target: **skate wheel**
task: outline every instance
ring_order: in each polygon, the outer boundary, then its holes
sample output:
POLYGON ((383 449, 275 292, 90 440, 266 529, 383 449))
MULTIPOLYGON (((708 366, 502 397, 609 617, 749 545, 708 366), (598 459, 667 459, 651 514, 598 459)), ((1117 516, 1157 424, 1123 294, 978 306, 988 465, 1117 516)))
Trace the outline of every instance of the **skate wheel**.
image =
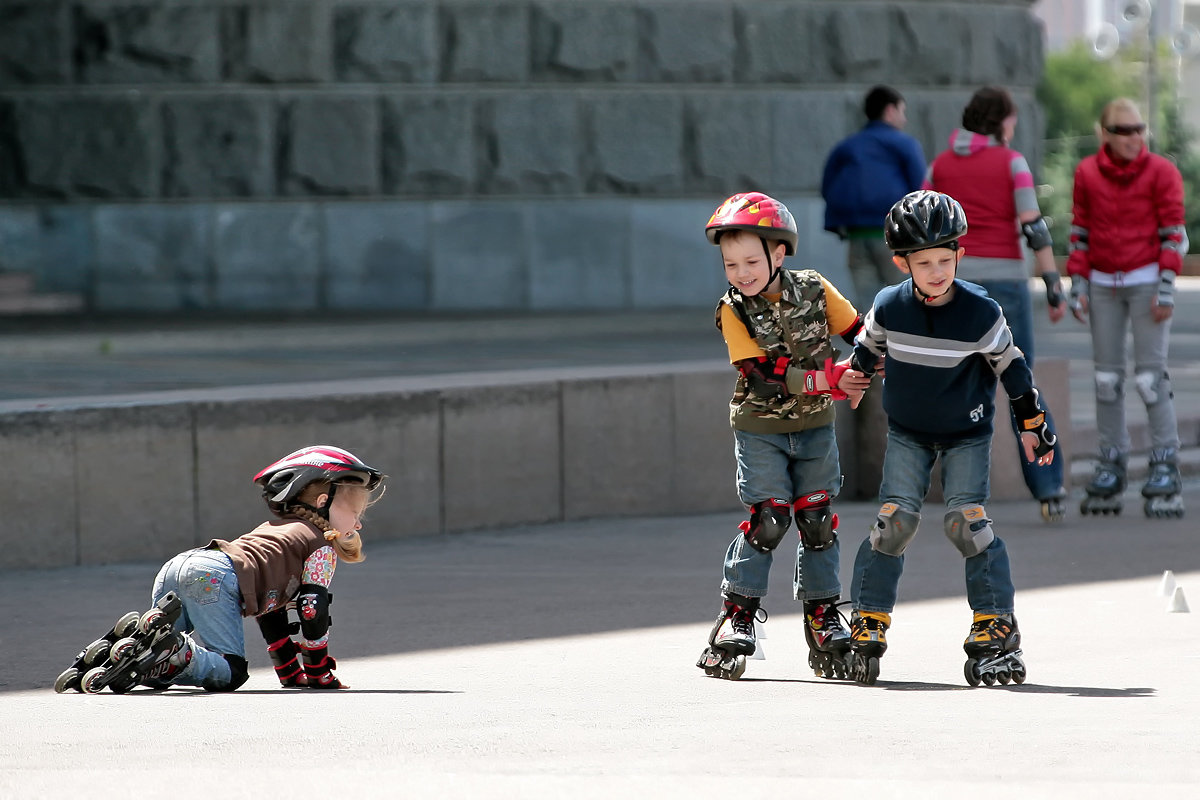
POLYGON ((82 658, 83 663, 88 666, 94 666, 100 663, 107 656, 112 643, 107 639, 99 639, 90 644, 84 651, 82 658))
POLYGON ((866 658, 857 658, 855 662, 855 678, 856 682, 862 685, 875 685, 879 672, 879 661, 878 657, 873 656, 866 658))
POLYGON ((85 693, 92 694, 99 693, 103 688, 101 681, 107 676, 107 669, 103 667, 96 667, 85 674, 81 681, 81 690, 85 693))
POLYGON ((735 680, 740 679, 745 672, 747 664, 747 659, 745 655, 737 655, 734 659, 732 667, 725 675, 726 679, 735 680))
POLYGON ((982 673, 982 679, 983 683, 987 686, 993 686, 996 682, 996 674, 990 672, 988 673, 982 673))
POLYGON ((114 626, 114 634, 116 638, 123 638, 132 634, 136 629, 140 619, 140 614, 135 611, 126 614, 121 617, 114 626))
POLYGON ((54 691, 57 693, 62 693, 70 689, 81 691, 79 682, 80 674, 79 670, 73 668, 69 668, 59 675, 54 684, 54 691))
POLYGON ((134 650, 137 644, 137 640, 131 637, 127 637, 119 640, 113 644, 109 653, 109 659, 114 664, 122 660, 134 650))
POLYGON ((1017 666, 1014 666, 1011 672, 1013 682, 1019 685, 1025 682, 1027 673, 1025 668, 1022 664, 1017 666))
POLYGON ((978 664, 977 660, 972 658, 967 660, 964 667, 964 676, 968 684, 973 687, 977 687, 980 683, 982 679, 978 668, 978 664))
POLYGON ((152 608, 143 614, 140 618, 138 625, 139 631, 144 634, 147 634, 161 625, 165 621, 166 617, 165 613, 159 608, 152 608))
POLYGON ((997 678, 998 682, 1002 685, 1008 685, 1011 680, 1011 673, 1008 671, 1002 671, 997 674, 997 678))

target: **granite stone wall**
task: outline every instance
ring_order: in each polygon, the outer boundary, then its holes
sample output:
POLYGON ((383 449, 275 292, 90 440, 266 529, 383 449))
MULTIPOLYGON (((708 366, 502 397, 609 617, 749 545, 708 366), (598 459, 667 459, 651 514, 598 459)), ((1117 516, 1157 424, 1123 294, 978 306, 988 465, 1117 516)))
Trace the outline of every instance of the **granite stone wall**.
POLYGON ((942 148, 970 93, 985 82, 1007 84, 1022 107, 1016 146, 1038 165, 1041 118, 1032 93, 1042 69, 1042 37, 1028 0, 977 2, 814 0, 5 0, 0 5, 0 271, 33 273, 41 290, 80 292, 97 311, 333 309, 376 310, 615 308, 710 305, 725 285, 700 228, 724 195, 755 187, 789 203, 801 227, 801 265, 817 266, 837 281, 844 273, 841 243, 821 229, 820 168, 830 146, 861 124, 860 96, 877 81, 897 85, 909 100, 909 127, 931 157, 942 148))

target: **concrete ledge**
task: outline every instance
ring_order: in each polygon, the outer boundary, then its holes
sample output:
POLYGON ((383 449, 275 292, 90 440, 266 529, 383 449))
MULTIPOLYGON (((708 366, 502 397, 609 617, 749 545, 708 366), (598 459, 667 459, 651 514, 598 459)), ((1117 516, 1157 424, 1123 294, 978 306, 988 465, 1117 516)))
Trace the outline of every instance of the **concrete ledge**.
POLYGON ((395 538, 595 517, 737 509, 727 403, 733 377, 726 363, 701 362, 673 365, 550 369, 155 393, 0 404, 0 445, 20 470, 11 470, 1 489, 6 508, 20 509, 0 531, 0 569, 38 568, 164 558, 213 538, 234 538, 267 516, 250 477, 272 459, 308 443, 329 442, 347 447, 391 475, 386 500, 368 512, 367 543, 395 538))
MULTIPOLYGON (((0 490, 6 508, 18 510, 0 531, 2 570, 161 559, 214 538, 233 538, 257 525, 267 515, 250 477, 273 458, 310 443, 337 443, 389 473, 387 499, 369 511, 365 538, 369 542, 486 528, 614 516, 675 515, 738 509, 732 441, 726 410, 734 376, 726 363, 709 361, 620 367, 564 368, 183 391, 0 404, 0 445, 13 465, 0 490)), ((994 448, 993 498, 1025 497, 1012 446, 994 448)), ((1049 360, 1039 366, 1039 382, 1054 408, 1067 407, 1065 368, 1049 360)), ((844 442, 855 417, 839 408, 839 437, 844 442)), ((863 454, 842 446, 844 472, 863 454)))

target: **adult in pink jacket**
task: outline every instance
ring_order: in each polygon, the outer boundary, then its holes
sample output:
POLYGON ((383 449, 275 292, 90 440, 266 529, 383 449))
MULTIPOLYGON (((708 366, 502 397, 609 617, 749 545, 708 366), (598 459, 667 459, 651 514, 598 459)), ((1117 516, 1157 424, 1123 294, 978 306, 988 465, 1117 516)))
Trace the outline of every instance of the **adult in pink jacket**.
POLYGON ((1146 143, 1147 128, 1134 102, 1124 98, 1111 101, 1103 110, 1099 120, 1100 151, 1082 160, 1075 172, 1070 254, 1066 268, 1071 277, 1070 308, 1079 321, 1091 320, 1095 381, 1097 430, 1100 451, 1095 473, 1080 508, 1083 513, 1119 512, 1126 479, 1126 463, 1131 444, 1125 420, 1126 330, 1133 330, 1133 386, 1146 407, 1151 444, 1150 471, 1142 490, 1147 517, 1183 515, 1177 459, 1179 436, 1167 365, 1170 322, 1174 307, 1174 288, 1188 245, 1185 223, 1182 176, 1170 160, 1150 152, 1146 143))
MULTIPOLYGON (((1051 235, 1038 205, 1033 175, 1024 156, 1009 146, 1017 126, 1017 108, 1007 88, 986 85, 975 92, 962 112, 962 127, 952 133, 948 148, 934 159, 927 172, 924 188, 948 194, 962 205, 968 221, 968 231, 959 241, 965 252, 958 267, 958 278, 981 285, 1002 308, 1016 345, 1032 368, 1035 358, 1032 303, 1029 286, 1030 273, 1023 244, 1033 252, 1035 268, 1046 286, 1048 315, 1056 323, 1065 313, 1061 283, 1053 256, 1051 235)), ((1047 521, 1060 521, 1065 514, 1064 461, 1060 448, 1056 445, 1054 459, 1048 464, 1026 461, 1021 452, 1019 420, 1010 415, 1024 481, 1047 521)))

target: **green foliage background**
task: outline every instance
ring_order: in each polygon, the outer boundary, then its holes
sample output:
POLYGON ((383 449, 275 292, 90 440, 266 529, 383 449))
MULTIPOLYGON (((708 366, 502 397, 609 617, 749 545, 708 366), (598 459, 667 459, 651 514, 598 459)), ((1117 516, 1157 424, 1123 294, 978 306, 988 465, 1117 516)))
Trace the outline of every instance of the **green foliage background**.
MULTIPOLYGON (((1046 118, 1044 157, 1039 188, 1039 201, 1044 215, 1049 218, 1056 254, 1065 254, 1068 247, 1074 170, 1081 158, 1096 152, 1099 145, 1096 129, 1099 115, 1105 103, 1117 97, 1128 97, 1136 101, 1146 114, 1146 50, 1122 50, 1111 60, 1099 60, 1093 55, 1090 43, 1079 41, 1067 50, 1047 54, 1043 77, 1036 94, 1046 118)), ((1180 169, 1184 181, 1188 234, 1191 242, 1200 242, 1200 157, 1195 146, 1195 133, 1184 126, 1177 96, 1174 69, 1175 57, 1163 46, 1158 55, 1157 120, 1148 120, 1152 133, 1151 146, 1154 151, 1172 159, 1180 169)))

